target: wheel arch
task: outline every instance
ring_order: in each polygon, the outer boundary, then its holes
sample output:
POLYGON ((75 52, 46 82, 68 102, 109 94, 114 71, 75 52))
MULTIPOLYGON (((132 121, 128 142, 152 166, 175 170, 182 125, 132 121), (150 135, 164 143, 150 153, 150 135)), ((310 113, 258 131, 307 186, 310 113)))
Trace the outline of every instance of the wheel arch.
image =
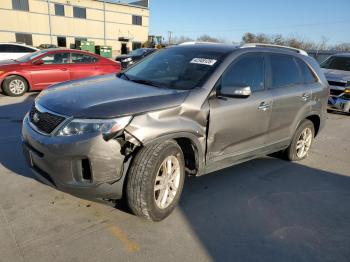
POLYGON ((142 146, 146 146, 150 144, 157 143, 161 143, 168 140, 175 140, 180 147, 184 155, 185 161, 185 165, 187 173, 194 175, 200 175, 204 169, 205 163, 205 159, 204 152, 202 148, 201 144, 197 136, 191 133, 185 132, 180 132, 178 133, 166 134, 148 141, 142 144, 142 146))
POLYGON ((320 116, 316 114, 313 114, 308 116, 304 119, 310 120, 313 123, 315 132, 315 138, 318 134, 320 129, 321 120, 320 116))

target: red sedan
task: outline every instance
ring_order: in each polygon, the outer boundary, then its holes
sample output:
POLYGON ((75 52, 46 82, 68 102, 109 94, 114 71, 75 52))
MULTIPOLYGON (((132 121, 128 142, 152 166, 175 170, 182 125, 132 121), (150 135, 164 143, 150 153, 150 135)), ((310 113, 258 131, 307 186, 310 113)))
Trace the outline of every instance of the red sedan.
POLYGON ((61 49, 49 49, 39 51, 22 57, 16 60, 10 60, 0 61, 0 86, 5 94, 11 96, 20 96, 29 91, 41 90, 46 88, 51 85, 61 82, 111 73, 118 73, 121 69, 120 63, 102 57, 98 55, 87 52, 77 50, 61 49))

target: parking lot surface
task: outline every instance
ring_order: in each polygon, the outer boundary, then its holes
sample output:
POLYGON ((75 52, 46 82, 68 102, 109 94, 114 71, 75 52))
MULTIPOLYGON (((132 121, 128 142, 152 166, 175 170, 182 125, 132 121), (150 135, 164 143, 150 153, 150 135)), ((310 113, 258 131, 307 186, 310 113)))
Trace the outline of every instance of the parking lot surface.
POLYGON ((250 261, 350 261, 350 116, 339 114, 329 114, 326 127, 315 142, 310 156, 307 160, 297 163, 292 163, 273 157, 266 157, 248 162, 198 178, 187 178, 181 201, 174 213, 167 219, 159 223, 148 222, 131 215, 123 205, 112 206, 81 199, 58 191, 36 181, 27 167, 22 155, 20 134, 22 117, 29 109, 35 97, 35 92, 20 98, 0 97, 0 262, 25 261, 66 261, 250 261))

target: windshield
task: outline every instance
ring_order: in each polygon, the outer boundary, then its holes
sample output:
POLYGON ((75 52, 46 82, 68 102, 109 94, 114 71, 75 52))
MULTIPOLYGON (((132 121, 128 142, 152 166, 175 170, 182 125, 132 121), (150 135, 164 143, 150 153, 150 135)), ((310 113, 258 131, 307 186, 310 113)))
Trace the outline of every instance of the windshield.
POLYGON ((143 60, 139 63, 127 70, 121 75, 124 79, 137 82, 149 83, 153 83, 154 85, 168 88, 186 90, 201 86, 204 82, 221 62, 225 54, 224 52, 203 49, 201 48, 179 48, 175 47, 161 50, 143 60))
POLYGON ((40 56, 46 53, 48 51, 36 51, 38 52, 31 53, 27 55, 21 57, 17 59, 16 60, 16 61, 23 62, 28 62, 35 58, 40 56))
POLYGON ((130 55, 135 56, 141 56, 147 51, 143 49, 137 49, 133 51, 130 53, 130 55))
POLYGON ((346 71, 350 71, 350 57, 333 56, 328 59, 321 64, 321 67, 327 69, 341 70, 346 71))

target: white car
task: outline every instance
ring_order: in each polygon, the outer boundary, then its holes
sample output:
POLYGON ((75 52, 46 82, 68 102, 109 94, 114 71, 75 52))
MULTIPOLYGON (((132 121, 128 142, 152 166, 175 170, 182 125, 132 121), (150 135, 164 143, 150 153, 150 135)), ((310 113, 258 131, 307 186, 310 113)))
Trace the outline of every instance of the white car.
POLYGON ((25 55, 38 51, 39 49, 24 44, 14 43, 0 43, 0 61, 5 60, 17 59, 25 55))

